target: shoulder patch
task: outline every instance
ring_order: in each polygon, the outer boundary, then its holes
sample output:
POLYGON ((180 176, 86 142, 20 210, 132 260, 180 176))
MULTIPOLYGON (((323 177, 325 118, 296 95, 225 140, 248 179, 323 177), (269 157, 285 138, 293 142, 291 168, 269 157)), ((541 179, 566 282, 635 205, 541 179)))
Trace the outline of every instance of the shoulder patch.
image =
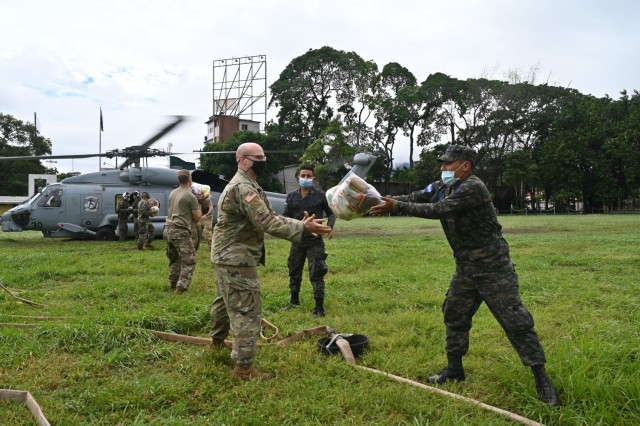
POLYGON ((244 200, 246 203, 250 203, 257 195, 257 193, 252 191, 253 192, 249 192, 244 198, 244 200))

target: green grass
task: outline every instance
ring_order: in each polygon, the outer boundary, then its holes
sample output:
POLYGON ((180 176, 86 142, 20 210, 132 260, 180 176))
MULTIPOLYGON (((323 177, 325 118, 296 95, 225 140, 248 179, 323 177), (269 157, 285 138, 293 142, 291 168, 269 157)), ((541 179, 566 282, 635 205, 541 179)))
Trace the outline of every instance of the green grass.
MULTIPOLYGON (((350 425, 513 424, 504 417, 474 406, 350 367, 341 358, 320 355, 315 337, 286 347, 264 346, 258 350, 258 367, 276 374, 272 381, 243 383, 229 377, 233 364, 227 353, 206 347, 165 342, 140 329, 147 328, 207 337, 209 324, 209 307, 215 296, 215 276, 204 247, 198 253, 198 265, 190 291, 180 297, 168 292, 168 270, 163 241, 156 241, 157 251, 136 251, 133 240, 125 243, 43 239, 39 233, 0 233, 0 280, 18 296, 47 306, 29 306, 0 292, 0 322, 37 324, 33 327, 0 326, 0 388, 31 391, 53 425, 299 425, 350 425), (60 317, 37 321, 36 316, 60 317)), ((442 388, 547 424, 640 424, 640 215, 589 215, 581 216, 500 216, 519 273, 522 298, 532 313, 548 359, 547 369, 559 391, 563 406, 551 409, 538 401, 531 376, 484 305, 475 316, 469 355, 465 359, 467 381, 442 388)), ((286 312, 281 309, 288 302, 287 241, 267 239, 267 266, 261 269, 264 316, 279 327, 283 336, 323 324, 347 333, 363 333, 371 339, 367 353, 357 360, 359 364, 422 382, 446 363, 441 306, 455 264, 438 222, 411 218, 369 218, 337 223, 335 239, 328 241, 327 318, 313 319, 311 287, 305 275, 301 308, 286 312)), ((0 400, 0 424, 31 425, 35 422, 24 406, 0 400)))

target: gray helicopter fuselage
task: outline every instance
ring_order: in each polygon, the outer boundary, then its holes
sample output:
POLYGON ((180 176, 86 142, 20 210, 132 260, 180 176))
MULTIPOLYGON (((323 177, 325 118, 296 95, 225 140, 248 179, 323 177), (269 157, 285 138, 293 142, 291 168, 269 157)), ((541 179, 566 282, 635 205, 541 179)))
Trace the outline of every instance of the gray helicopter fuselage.
MULTIPOLYGON (((70 177, 59 183, 48 185, 41 192, 26 202, 9 210, 2 215, 2 230, 7 231, 38 230, 46 237, 59 238, 73 237, 82 238, 114 239, 118 221, 116 207, 124 192, 131 192, 135 190, 145 191, 160 202, 160 213, 151 220, 161 233, 165 218, 168 195, 177 185, 177 171, 169 169, 155 169, 142 167, 123 170, 107 170, 70 177)), ((129 234, 133 234, 133 227, 131 223, 129 234)))

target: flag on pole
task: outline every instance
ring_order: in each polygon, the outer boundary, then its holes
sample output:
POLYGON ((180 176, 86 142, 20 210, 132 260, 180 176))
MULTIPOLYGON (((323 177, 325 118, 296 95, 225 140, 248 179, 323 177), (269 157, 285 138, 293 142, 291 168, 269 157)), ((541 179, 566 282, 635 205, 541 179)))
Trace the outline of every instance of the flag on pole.
POLYGON ((102 110, 100 107, 100 130, 102 133, 104 129, 103 128, 103 121, 102 110))

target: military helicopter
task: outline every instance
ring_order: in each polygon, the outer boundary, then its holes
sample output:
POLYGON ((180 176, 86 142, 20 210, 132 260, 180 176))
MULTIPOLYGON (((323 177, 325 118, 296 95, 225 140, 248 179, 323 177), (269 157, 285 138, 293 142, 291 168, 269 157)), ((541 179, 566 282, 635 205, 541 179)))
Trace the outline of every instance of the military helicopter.
MULTIPOLYGON (((150 219, 156 231, 156 236, 161 237, 166 219, 169 193, 177 187, 177 170, 157 167, 140 167, 140 160, 149 157, 170 155, 164 151, 149 147, 185 120, 179 115, 176 119, 143 144, 100 154, 85 154, 58 156, 0 157, 0 161, 27 159, 60 159, 102 157, 122 157, 127 159, 119 168, 99 171, 66 178, 60 182, 48 185, 24 203, 9 210, 1 216, 1 227, 4 232, 19 232, 25 230, 40 230, 45 238, 74 238, 110 241, 115 239, 118 220, 115 208, 126 192, 147 192, 151 198, 159 201, 159 213, 150 219)), ((194 170, 191 175, 194 182, 210 186, 211 203, 216 206, 220 194, 228 182, 219 176, 200 170, 194 170)), ((359 153, 354 158, 354 164, 351 171, 364 178, 376 159, 373 154, 359 153)), ((266 192, 272 208, 281 215, 284 209, 286 194, 266 192)), ((128 223, 127 236, 133 236, 133 223, 128 223)), ((230 152, 201 152, 201 154, 217 154, 230 152)))

